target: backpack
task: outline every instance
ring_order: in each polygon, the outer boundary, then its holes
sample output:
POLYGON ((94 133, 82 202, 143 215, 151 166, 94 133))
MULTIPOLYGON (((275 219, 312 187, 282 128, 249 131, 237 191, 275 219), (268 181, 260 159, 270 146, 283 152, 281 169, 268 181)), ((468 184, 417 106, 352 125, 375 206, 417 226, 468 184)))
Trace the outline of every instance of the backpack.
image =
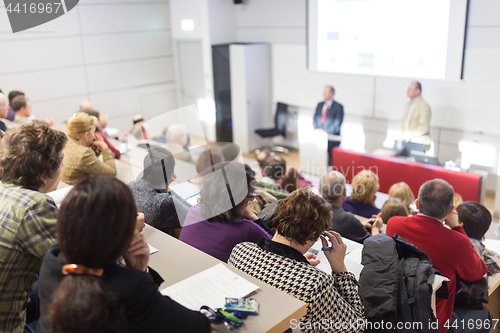
POLYGON ((430 257, 411 243, 395 234, 392 238, 384 234, 379 234, 365 239, 362 255, 363 270, 361 271, 359 283, 360 284, 359 293, 365 309, 365 315, 367 322, 366 332, 439 332, 439 327, 431 306, 432 284, 435 274, 440 274, 436 269, 432 268, 430 257))

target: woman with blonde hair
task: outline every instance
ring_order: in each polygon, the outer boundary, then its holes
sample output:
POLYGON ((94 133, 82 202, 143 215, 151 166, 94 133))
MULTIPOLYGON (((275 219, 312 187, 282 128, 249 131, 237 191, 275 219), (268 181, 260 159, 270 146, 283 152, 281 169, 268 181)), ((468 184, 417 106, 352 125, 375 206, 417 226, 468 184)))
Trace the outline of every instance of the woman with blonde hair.
POLYGON ((394 198, 389 198, 384 204, 381 209, 381 218, 384 224, 387 224, 388 221, 391 217, 396 216, 408 216, 407 208, 403 202, 398 198, 396 197, 392 197, 394 198))
POLYGON ((415 200, 413 193, 411 189, 407 183, 403 182, 399 182, 392 185, 389 191, 389 198, 397 198, 401 200, 405 206, 407 210, 407 215, 411 215, 413 211, 413 210, 410 206, 415 200))
POLYGON ((357 215, 369 218, 379 213, 380 209, 375 206, 376 194, 380 186, 378 176, 370 170, 362 170, 352 179, 352 191, 349 197, 343 202, 342 207, 345 210, 357 215))

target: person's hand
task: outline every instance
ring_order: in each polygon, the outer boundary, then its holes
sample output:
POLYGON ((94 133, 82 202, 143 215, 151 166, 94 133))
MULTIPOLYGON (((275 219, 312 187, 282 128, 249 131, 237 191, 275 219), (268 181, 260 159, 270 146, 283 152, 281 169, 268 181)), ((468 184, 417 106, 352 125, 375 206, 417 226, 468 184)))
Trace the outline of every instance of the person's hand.
POLYGON ((142 213, 137 213, 136 224, 135 229, 141 233, 145 226, 145 221, 144 214, 142 213))
POLYGON ((455 208, 454 206, 452 209, 452 210, 444 219, 445 224, 449 226, 452 229, 460 225, 458 217, 458 213, 455 208))
POLYGON ((316 131, 321 132, 325 132, 324 129, 320 128, 317 128, 316 131))
MULTIPOLYGON (((340 234, 334 231, 325 231, 323 234, 327 237, 331 244, 332 250, 323 251, 331 267, 332 271, 337 273, 342 272, 347 272, 347 270, 344 263, 345 255, 347 249, 347 245, 343 242, 340 234)), ((328 247, 328 243, 326 238, 324 236, 320 236, 322 243, 322 247, 328 247)))
POLYGON ((258 219, 258 218, 255 213, 253 213, 251 206, 248 204, 246 207, 244 212, 243 213, 243 217, 248 220, 255 221, 258 219))
POLYGON ((316 259, 316 255, 312 253, 308 252, 304 254, 304 256, 312 266, 315 266, 319 264, 320 262, 320 260, 318 259, 316 259))
POLYGON ((130 244, 123 256, 128 266, 141 271, 145 271, 148 265, 150 254, 149 247, 145 240, 144 236, 134 229, 134 235, 130 244))
POLYGON ((369 222, 373 220, 373 217, 372 219, 368 219, 363 222, 362 223, 363 226, 367 229, 371 230, 372 228, 372 224, 369 222))
POLYGON ((382 213, 381 212, 376 215, 372 215, 372 219, 374 219, 373 227, 379 229, 381 229, 383 225, 383 221, 381 217, 382 213))
POLYGON ((108 148, 106 143, 104 142, 103 138, 99 135, 95 135, 94 138, 94 142, 93 140, 92 146, 94 149, 98 149, 102 151, 103 150, 107 148, 108 148))
POLYGON ((46 117, 44 121, 45 122, 51 126, 54 124, 54 119, 51 117, 46 117))

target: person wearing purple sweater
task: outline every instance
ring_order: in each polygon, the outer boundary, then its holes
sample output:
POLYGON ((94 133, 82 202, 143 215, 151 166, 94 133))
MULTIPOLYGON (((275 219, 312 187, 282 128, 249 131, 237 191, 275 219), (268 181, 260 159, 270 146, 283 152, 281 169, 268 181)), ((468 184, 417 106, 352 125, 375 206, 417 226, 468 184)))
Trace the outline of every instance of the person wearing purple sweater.
POLYGON ((252 211, 249 204, 256 196, 254 192, 255 174, 249 166, 236 162, 224 162, 214 166, 214 171, 202 177, 202 188, 200 192, 199 204, 191 208, 186 217, 179 239, 188 244, 226 263, 234 246, 239 243, 244 242, 258 243, 264 237, 270 239, 272 232, 252 211))
POLYGON ((352 180, 352 191, 349 197, 343 202, 342 207, 344 210, 363 217, 369 218, 379 213, 380 209, 375 206, 376 194, 380 186, 378 176, 370 170, 361 170, 352 180))

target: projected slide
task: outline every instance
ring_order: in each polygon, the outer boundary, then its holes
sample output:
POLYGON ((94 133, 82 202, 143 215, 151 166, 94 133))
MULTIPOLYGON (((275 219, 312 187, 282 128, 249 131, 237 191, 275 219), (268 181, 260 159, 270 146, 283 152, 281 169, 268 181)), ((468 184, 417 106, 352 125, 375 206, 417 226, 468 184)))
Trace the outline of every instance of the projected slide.
POLYGON ((460 79, 463 44, 463 34, 465 30, 465 5, 461 11, 452 11, 452 0, 315 0, 312 9, 316 12, 309 14, 309 28, 314 24, 308 37, 314 41, 308 47, 314 46, 316 50, 309 50, 309 56, 314 56, 311 69, 328 72, 361 74, 438 79, 460 79), (463 23, 462 29, 458 31, 450 31, 450 13, 455 13, 463 23), (312 31, 316 36, 311 36, 312 31))

